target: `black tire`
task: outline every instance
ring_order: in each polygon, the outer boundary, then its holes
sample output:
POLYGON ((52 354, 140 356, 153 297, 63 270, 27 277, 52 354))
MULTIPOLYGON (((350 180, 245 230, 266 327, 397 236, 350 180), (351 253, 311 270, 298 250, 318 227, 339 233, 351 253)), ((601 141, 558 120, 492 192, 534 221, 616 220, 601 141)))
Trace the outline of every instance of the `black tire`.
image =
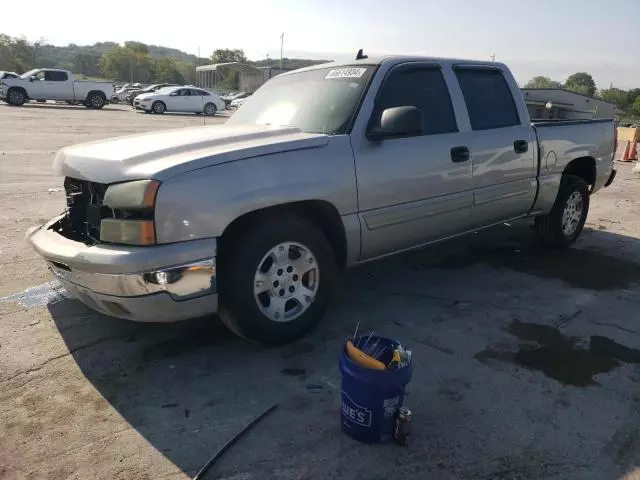
POLYGON ((106 99, 105 95, 101 92, 90 92, 86 100, 89 105, 89 108, 96 109, 102 109, 106 103, 106 99))
POLYGON ((214 116, 217 112, 217 106, 213 103, 209 102, 204 105, 204 114, 208 116, 214 116))
POLYGON ((164 102, 160 101, 155 101, 152 105, 152 110, 154 114, 161 114, 165 113, 166 109, 166 106, 164 102))
POLYGON ((572 175, 563 175, 559 189, 553 208, 549 214, 535 218, 535 228, 542 244, 547 247, 559 249, 568 247, 576 241, 583 229, 588 213, 590 196, 588 186, 582 178, 572 175), (565 210, 569 212, 576 212, 578 207, 570 208, 569 199, 576 199, 575 195, 579 195, 581 204, 579 211, 579 218, 565 224, 564 218, 565 210))
MULTIPOLYGON (((245 227, 221 238, 220 249, 223 253, 219 257, 219 315, 224 324, 232 331, 238 335, 253 342, 272 345, 286 343, 299 338, 315 327, 323 315, 330 301, 337 269, 336 262, 332 248, 320 229, 314 224, 296 215, 279 213, 267 215, 245 227), (266 316, 260 308, 258 296, 266 294, 268 299, 270 294, 266 292, 257 296, 254 292, 255 277, 266 254, 287 241, 305 247, 315 259, 318 286, 312 301, 297 317, 288 321, 275 321, 266 316)), ((286 315, 287 305, 299 303, 294 297, 284 301, 283 316, 286 315)), ((294 269, 289 276, 288 281, 297 281, 294 269)), ((303 274, 298 284, 304 284, 305 280, 307 274, 303 274)), ((274 268, 273 277, 284 270, 274 268)), ((291 250, 288 251, 286 262, 291 261, 291 250)), ((291 285, 283 279, 283 285, 291 285)), ((271 279, 268 283, 271 290, 271 279)))
POLYGON ((23 90, 19 89, 9 89, 6 99, 7 103, 13 106, 22 106, 27 100, 26 95, 23 90))

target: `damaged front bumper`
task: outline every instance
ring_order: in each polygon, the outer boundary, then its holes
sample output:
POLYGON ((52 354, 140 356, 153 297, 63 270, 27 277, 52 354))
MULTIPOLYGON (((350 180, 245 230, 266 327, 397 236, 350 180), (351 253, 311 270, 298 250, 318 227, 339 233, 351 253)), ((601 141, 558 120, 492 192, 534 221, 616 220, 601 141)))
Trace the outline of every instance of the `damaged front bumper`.
POLYGON ((112 316, 146 322, 169 322, 216 313, 218 300, 216 281, 216 239, 207 239, 148 247, 141 247, 103 244, 89 245, 66 238, 56 231, 57 224, 64 218, 64 214, 42 226, 31 229, 27 234, 27 240, 44 259, 55 276, 72 295, 93 309, 112 316))

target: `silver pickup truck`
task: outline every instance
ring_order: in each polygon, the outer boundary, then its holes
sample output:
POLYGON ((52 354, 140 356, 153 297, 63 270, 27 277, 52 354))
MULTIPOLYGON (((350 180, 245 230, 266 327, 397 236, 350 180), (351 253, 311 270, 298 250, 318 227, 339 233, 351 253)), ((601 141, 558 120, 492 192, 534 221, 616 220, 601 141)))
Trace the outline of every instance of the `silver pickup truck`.
POLYGON ((58 153, 53 165, 64 178, 68 208, 57 218, 28 232, 27 238, 61 282, 78 300, 108 315, 140 321, 170 321, 216 313, 235 333, 256 342, 277 343, 294 340, 316 325, 329 302, 335 278, 341 269, 518 218, 533 216, 541 242, 556 249, 571 245, 582 231, 591 195, 613 181, 614 123, 610 119, 531 124, 523 98, 508 68, 500 63, 414 57, 390 57, 311 67, 274 77, 248 99, 225 125, 207 126, 119 138, 65 148, 58 153))

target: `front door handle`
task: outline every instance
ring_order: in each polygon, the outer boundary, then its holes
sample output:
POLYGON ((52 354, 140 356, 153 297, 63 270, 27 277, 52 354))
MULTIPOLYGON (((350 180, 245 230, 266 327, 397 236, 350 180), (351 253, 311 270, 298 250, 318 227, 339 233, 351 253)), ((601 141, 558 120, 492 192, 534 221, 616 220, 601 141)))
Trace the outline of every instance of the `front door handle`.
POLYGON ((520 153, 518 154, 526 153, 528 150, 528 141, 524 140, 516 140, 513 145, 515 153, 520 153))
POLYGON ((468 148, 464 146, 458 146, 460 147, 455 147, 451 149, 451 158, 454 163, 460 163, 468 161, 470 157, 470 152, 468 148))

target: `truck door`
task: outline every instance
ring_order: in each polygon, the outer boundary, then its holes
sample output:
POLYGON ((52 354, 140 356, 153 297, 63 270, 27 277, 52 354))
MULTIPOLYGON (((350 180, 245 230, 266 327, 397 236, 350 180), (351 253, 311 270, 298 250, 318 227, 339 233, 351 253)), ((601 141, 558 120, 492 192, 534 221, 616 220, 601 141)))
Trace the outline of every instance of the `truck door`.
POLYGON ((434 63, 411 62, 395 66, 386 75, 377 94, 370 116, 362 111, 354 127, 351 138, 355 159, 358 188, 359 213, 362 232, 362 258, 369 258, 423 244, 464 230, 468 224, 472 201, 471 165, 466 147, 462 145, 448 87, 439 65, 434 63), (419 134, 376 141, 367 140, 367 131, 379 124, 384 110, 401 106, 414 106, 420 110, 423 118, 423 131, 419 134))
POLYGON ((519 216, 528 212, 533 203, 536 190, 536 180, 535 147, 532 128, 519 112, 512 91, 518 87, 509 74, 508 80, 514 84, 510 86, 500 67, 466 65, 453 67, 467 108, 471 130, 469 137, 469 145, 473 171, 473 206, 472 217, 474 226, 484 226, 519 216))
POLYGON ((40 71, 29 77, 29 83, 26 87, 29 98, 33 100, 42 100, 47 99, 48 82, 45 81, 45 71, 40 71))
POLYGON ((44 82, 46 90, 46 99, 55 100, 71 100, 74 98, 72 81, 69 80, 67 72, 54 70, 44 70, 44 82))

